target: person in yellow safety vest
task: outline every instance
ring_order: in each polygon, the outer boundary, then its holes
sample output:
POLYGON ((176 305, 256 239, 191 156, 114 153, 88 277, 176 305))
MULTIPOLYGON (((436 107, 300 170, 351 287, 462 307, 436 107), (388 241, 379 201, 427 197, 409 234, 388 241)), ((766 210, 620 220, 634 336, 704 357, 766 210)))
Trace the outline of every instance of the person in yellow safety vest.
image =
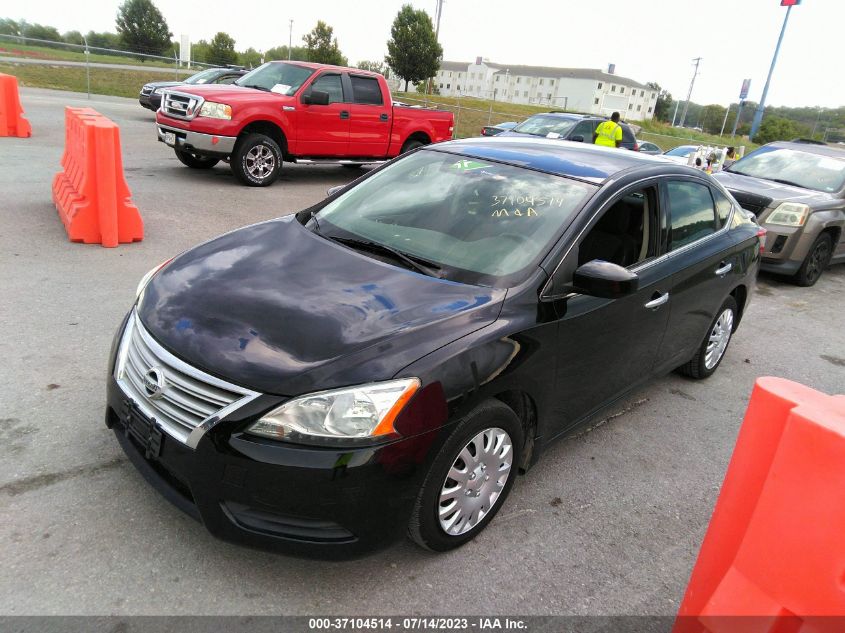
POLYGON ((620 112, 613 112, 610 121, 605 121, 596 127, 593 137, 593 144, 602 146, 618 148, 622 142, 623 134, 621 126, 619 123, 620 116, 620 112))

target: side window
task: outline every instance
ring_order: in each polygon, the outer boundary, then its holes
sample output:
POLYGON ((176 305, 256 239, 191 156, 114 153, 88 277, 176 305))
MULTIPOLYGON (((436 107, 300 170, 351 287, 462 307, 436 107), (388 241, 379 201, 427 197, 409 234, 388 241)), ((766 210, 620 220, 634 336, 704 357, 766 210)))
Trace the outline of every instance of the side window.
POLYGON ((352 75, 350 77, 352 85, 354 102, 358 104, 383 105, 383 99, 381 89, 377 79, 370 77, 364 77, 352 75))
POLYGON ((716 217, 713 198, 709 187, 703 184, 689 181, 669 181, 666 186, 669 210, 669 251, 675 250, 715 232, 717 228, 716 217))
POLYGON ((578 265, 597 259, 614 263, 624 267, 628 267, 643 261, 654 255, 654 247, 657 240, 652 238, 657 230, 656 190, 653 186, 631 191, 612 204, 584 237, 578 247, 578 265))
POLYGON ((589 143, 591 142, 595 127, 595 121, 582 121, 575 126, 568 138, 572 138, 576 136, 581 136, 585 142, 589 143))
POLYGON ((222 76, 213 83, 226 85, 227 84, 232 84, 235 80, 239 78, 240 75, 229 75, 225 76, 222 76))
POLYGON ((732 204, 728 198, 718 190, 714 189, 713 194, 716 204, 716 208, 718 220, 718 225, 720 228, 725 226, 730 215, 732 204))
POLYGON ((327 92, 329 95, 329 103, 333 103, 344 102, 344 98, 341 77, 339 74, 323 74, 316 79, 311 85, 311 90, 318 90, 327 92))

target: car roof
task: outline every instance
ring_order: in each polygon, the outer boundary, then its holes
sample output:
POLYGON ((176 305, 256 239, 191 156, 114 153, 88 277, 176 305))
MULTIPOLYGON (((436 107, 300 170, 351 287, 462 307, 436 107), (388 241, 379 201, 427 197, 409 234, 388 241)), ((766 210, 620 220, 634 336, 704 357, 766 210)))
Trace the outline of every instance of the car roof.
POLYGON ((366 75, 374 77, 382 76, 378 73, 364 70, 356 68, 318 63, 294 60, 272 60, 271 63, 285 63, 310 68, 315 70, 324 69, 329 69, 349 72, 353 72, 357 75, 366 75))
POLYGON ((845 149, 829 145, 818 145, 813 143, 786 141, 779 141, 767 144, 765 147, 775 147, 800 151, 807 153, 828 156, 841 159, 845 159, 845 149))
POLYGON ((693 174, 700 175, 698 171, 662 158, 628 150, 601 147, 590 144, 541 138, 507 137, 479 137, 450 141, 433 145, 430 149, 452 152, 475 158, 493 160, 557 175, 575 178, 599 185, 622 171, 639 168, 661 173, 693 174))

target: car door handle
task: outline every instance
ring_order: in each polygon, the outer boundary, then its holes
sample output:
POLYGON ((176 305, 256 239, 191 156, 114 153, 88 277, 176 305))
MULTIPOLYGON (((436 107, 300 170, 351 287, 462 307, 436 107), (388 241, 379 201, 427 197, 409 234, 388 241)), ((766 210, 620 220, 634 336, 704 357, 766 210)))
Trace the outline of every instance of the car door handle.
POLYGON ((728 263, 721 262, 720 267, 715 270, 715 275, 719 276, 723 276, 730 272, 732 268, 732 263, 728 262, 728 263))
POLYGON ((381 121, 388 121, 389 119, 389 118, 388 114, 384 113, 382 113, 379 118, 380 118, 381 121))
POLYGON ((349 111, 345 111, 345 110, 340 112, 340 119, 349 119, 350 116, 349 111))
POLYGON ((643 305, 648 309, 655 309, 667 303, 669 299, 669 293, 667 292, 663 294, 655 293, 655 294, 659 295, 643 305))

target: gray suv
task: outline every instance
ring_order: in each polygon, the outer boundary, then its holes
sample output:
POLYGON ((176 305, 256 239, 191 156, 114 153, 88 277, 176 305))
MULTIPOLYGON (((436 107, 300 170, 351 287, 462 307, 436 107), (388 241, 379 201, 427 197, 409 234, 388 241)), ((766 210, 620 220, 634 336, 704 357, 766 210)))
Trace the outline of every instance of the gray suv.
POLYGON ((770 143, 752 152, 715 176, 731 193, 741 206, 755 215, 758 222, 768 230, 762 260, 762 270, 792 276, 800 286, 813 286, 830 263, 845 262, 845 242, 842 235, 845 224, 845 150, 830 146, 798 141, 770 143))

